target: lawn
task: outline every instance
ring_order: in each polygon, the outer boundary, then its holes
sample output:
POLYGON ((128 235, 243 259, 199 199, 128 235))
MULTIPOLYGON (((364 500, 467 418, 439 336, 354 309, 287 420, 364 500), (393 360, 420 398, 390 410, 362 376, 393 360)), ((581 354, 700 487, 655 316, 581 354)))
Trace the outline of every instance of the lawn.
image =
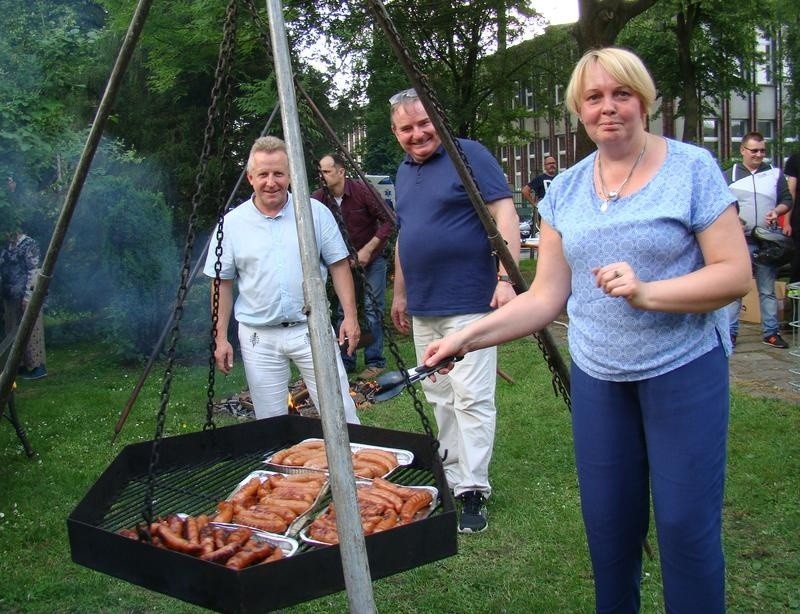
MULTIPOLYGON (((117 441, 111 444, 115 423, 141 369, 116 365, 97 344, 48 347, 48 378, 36 382, 20 381, 15 402, 38 457, 27 459, 9 423, 2 421, 0 439, 0 612, 198 612, 203 610, 71 563, 65 519, 103 470, 125 445, 153 439, 163 365, 155 368, 117 441)), ((591 574, 581 521, 567 408, 554 396, 548 372, 536 344, 526 339, 500 347, 500 366, 515 382, 497 379, 498 429, 491 473, 494 490, 489 506, 490 529, 486 533, 459 537, 458 555, 374 582, 375 602, 380 612, 591 612, 594 603, 591 574)), ((783 401, 750 397, 737 389, 732 396, 729 467, 724 524, 728 575, 729 612, 792 611, 800 610, 800 513, 797 508, 800 477, 797 437, 800 413, 783 401)), ((176 366, 165 429, 168 436, 202 429, 205 418, 207 366, 183 364, 176 366)), ((407 393, 359 412, 364 424, 406 431, 424 432, 407 393)), ((644 562, 643 612, 662 612, 658 558, 644 562)), ((346 595, 339 593, 290 608, 288 612, 346 612, 346 595)), ((231 396, 246 387, 240 366, 227 378, 217 377, 216 398, 231 396)), ((411 346, 403 339, 399 349, 411 366, 411 346)), ((657 557, 657 546, 652 533, 649 540, 657 557)))

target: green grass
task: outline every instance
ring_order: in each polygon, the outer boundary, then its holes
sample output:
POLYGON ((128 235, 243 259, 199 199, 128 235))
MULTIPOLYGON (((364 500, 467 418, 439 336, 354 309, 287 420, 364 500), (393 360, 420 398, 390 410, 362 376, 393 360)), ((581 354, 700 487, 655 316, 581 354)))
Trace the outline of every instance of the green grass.
MULTIPOLYGON (((48 378, 34 382, 20 381, 15 401, 38 458, 27 459, 9 423, 0 425, 0 612, 199 612, 203 610, 71 563, 65 519, 103 470, 125 445, 153 438, 163 366, 154 370, 116 443, 110 444, 114 426, 140 370, 116 366, 98 346, 48 347, 48 378)), ((459 537, 458 555, 374 583, 375 602, 380 612, 591 612, 593 607, 593 588, 579 506, 568 413, 562 400, 554 397, 547 370, 535 344, 523 339, 500 348, 500 365, 516 382, 497 381, 498 429, 491 472, 494 490, 489 506, 490 530, 482 534, 459 537)), ((725 544, 728 567, 729 612, 795 611, 800 609, 800 559, 798 552, 800 472, 797 438, 800 412, 782 401, 751 397, 735 390, 731 412, 729 468, 725 512, 725 544)), ((165 430, 170 435, 200 430, 205 420, 206 366, 177 366, 165 430)), ((422 433, 421 423, 406 392, 395 399, 360 412, 364 424, 422 433)), ((643 612, 662 612, 658 559, 644 562, 643 612)), ((289 608, 289 612, 346 612, 346 595, 341 593, 289 608)), ((217 396, 228 396, 245 388, 240 366, 226 379, 218 377, 217 396)), ((411 365, 410 346, 404 339, 400 350, 411 365)), ((649 541, 658 554, 653 534, 649 541)))

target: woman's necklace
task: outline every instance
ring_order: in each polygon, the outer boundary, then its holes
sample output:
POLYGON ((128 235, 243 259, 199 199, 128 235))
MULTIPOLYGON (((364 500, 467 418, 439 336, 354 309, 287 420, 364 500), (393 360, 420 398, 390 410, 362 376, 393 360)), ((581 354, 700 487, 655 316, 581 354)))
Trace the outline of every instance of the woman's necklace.
POLYGON ((599 152, 597 158, 598 170, 598 174, 600 181, 602 193, 604 200, 600 207, 600 211, 604 213, 608 210, 609 203, 617 201, 619 199, 621 191, 631 178, 634 172, 646 152, 647 138, 645 138, 645 142, 641 151, 634 162, 627 176, 617 189, 613 191, 607 192, 602 173, 602 164, 599 152))

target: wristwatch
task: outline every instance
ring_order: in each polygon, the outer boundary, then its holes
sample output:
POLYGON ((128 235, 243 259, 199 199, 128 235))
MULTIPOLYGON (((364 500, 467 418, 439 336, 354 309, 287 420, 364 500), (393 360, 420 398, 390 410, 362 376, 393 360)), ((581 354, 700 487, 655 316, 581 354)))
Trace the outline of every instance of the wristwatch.
POLYGON ((506 282, 512 285, 513 286, 514 285, 512 280, 511 280, 510 276, 506 275, 498 275, 497 278, 498 282, 503 281, 501 282, 506 282))

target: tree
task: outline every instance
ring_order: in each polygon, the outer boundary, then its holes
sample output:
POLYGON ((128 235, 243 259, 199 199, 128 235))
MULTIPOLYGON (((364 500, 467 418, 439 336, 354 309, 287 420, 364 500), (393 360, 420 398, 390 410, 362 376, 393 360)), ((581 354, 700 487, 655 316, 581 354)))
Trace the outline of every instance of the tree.
POLYGON ((775 30, 780 33, 783 43, 781 61, 786 64, 787 70, 785 76, 781 71, 789 101, 787 113, 786 135, 800 136, 800 17, 795 0, 776 0, 776 20, 778 25, 775 30))
MULTIPOLYGON (((614 44, 618 35, 629 21, 655 4, 659 0, 579 0, 579 21, 571 27, 571 31, 577 43, 579 53, 582 54, 592 48, 609 46, 614 44)), ((579 124, 576 136, 576 160, 584 157, 594 149, 594 145, 589 139, 582 124, 579 124)))
MULTIPOLYGON (((520 60, 506 52, 507 43, 521 33, 522 18, 533 14, 526 2, 489 0, 477 2, 449 0, 443 4, 416 0, 412 2, 388 4, 387 9, 410 54, 425 75, 443 108, 447 110, 447 118, 457 136, 474 137, 480 133, 482 122, 493 121, 498 130, 490 133, 495 140, 510 125, 515 113, 506 102, 509 98, 508 92, 512 82, 508 77, 520 60), (491 56, 492 70, 486 65, 491 56)), ((348 58, 353 69, 353 87, 346 91, 339 102, 339 107, 364 109, 357 119, 366 122, 368 164, 371 171, 395 170, 400 151, 388 130, 388 97, 409 84, 387 42, 384 33, 376 29, 367 13, 330 3, 315 3, 320 26, 337 52, 328 58, 332 70, 336 72, 340 58, 348 58)))
MULTIPOLYGON (((114 352, 123 359, 138 358, 150 352, 173 303, 180 267, 178 248, 172 234, 171 212, 166 205, 163 194, 151 189, 152 165, 132 155, 119 142, 103 141, 98 149, 68 232, 51 289, 54 306, 73 312, 98 314, 93 330, 107 339, 114 339, 114 352)), ((83 141, 77 137, 65 156, 69 169, 76 163, 83 141)))
POLYGON ((83 74, 91 60, 96 38, 103 21, 103 14, 97 3, 78 0, 49 1, 5 0, 3 18, 0 22, 0 171, 4 176, 13 175, 20 188, 33 190, 45 187, 59 175, 60 153, 64 135, 77 127, 85 127, 85 118, 90 111, 92 101, 86 90, 83 74))
POLYGON ((732 92, 743 94, 757 89, 754 82, 747 77, 748 70, 759 58, 756 45, 758 30, 767 28, 773 14, 765 6, 752 3, 730 3, 723 0, 662 0, 658 4, 630 22, 619 38, 620 43, 635 50, 646 63, 652 74, 662 97, 666 99, 679 99, 678 114, 684 117, 683 141, 699 143, 703 137, 698 132, 703 116, 712 112, 714 104, 730 97, 732 92), (673 54, 677 49, 677 63, 673 54))

